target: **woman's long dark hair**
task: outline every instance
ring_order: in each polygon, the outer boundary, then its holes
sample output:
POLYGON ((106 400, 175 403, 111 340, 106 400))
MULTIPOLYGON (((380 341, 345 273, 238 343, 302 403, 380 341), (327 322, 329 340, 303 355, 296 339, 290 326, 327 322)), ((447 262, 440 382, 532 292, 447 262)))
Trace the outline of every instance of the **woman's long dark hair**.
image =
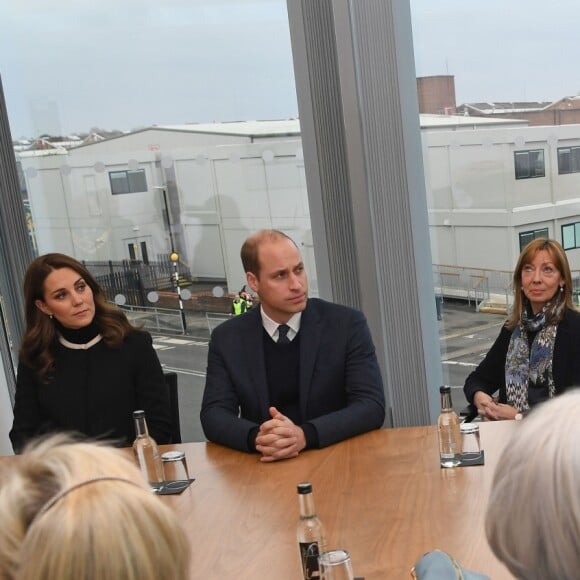
POLYGON ((52 271, 64 268, 69 268, 78 273, 92 290, 95 307, 94 321, 103 337, 104 344, 112 348, 119 348, 127 335, 136 330, 130 323, 123 312, 116 307, 107 303, 104 293, 90 272, 80 263, 67 255, 56 253, 50 253, 39 257, 30 264, 25 275, 24 286, 26 329, 20 349, 20 360, 38 372, 42 382, 47 382, 55 363, 54 356, 57 334, 54 322, 35 305, 37 300, 44 300, 44 281, 52 271))

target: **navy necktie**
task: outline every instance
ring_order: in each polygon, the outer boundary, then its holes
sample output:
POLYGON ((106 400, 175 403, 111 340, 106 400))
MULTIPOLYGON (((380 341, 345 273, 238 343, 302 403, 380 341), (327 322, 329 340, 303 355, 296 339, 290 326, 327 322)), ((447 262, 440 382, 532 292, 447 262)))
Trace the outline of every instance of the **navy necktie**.
POLYGON ((289 325, 283 324, 278 326, 278 341, 276 341, 280 344, 288 344, 290 343, 290 339, 288 338, 287 334, 290 329, 289 325))

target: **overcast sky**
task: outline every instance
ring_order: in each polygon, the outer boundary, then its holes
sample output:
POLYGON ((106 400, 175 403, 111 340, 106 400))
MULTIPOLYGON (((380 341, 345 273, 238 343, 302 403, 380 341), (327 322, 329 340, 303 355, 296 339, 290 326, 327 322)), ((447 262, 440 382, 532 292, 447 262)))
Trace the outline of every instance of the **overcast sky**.
POLYGON ((465 102, 534 100, 554 101, 563 97, 580 93, 580 45, 579 41, 580 5, 579 0, 557 0, 553 2, 542 0, 411 0, 416 67, 417 76, 449 73, 455 75, 456 100, 458 105, 465 102))
MULTIPOLYGON (((0 69, 14 138, 44 133, 63 134, 88 131, 92 127, 128 130, 153 124, 287 118, 298 116, 285 0, 0 0, 0 69)), ((580 1, 565 0, 547 4, 538 0, 488 0, 484 3, 465 0, 411 0, 417 75, 454 74, 458 103, 491 100, 552 100, 579 92, 577 24, 580 20, 580 1)))

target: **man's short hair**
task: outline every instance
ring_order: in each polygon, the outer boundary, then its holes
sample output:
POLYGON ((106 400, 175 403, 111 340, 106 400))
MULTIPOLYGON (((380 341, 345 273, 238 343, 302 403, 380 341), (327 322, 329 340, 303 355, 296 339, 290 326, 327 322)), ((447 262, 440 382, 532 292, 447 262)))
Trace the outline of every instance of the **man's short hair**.
POLYGON ((246 239, 241 249, 241 258, 243 266, 245 272, 252 272, 258 279, 260 273, 259 250, 260 246, 265 243, 272 243, 285 239, 289 240, 297 247, 296 243, 287 235, 279 230, 265 229, 257 232, 246 239))

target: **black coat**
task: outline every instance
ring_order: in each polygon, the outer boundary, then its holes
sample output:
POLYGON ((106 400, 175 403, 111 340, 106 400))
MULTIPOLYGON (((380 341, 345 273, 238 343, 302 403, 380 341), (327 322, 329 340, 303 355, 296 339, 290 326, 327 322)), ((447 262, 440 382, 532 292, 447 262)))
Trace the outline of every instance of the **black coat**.
MULTIPOLYGON (((567 309, 558 327, 554 346, 553 365, 553 375, 556 395, 573 386, 580 386, 580 313, 574 310, 567 309)), ((484 359, 472 373, 466 379, 464 390, 467 399, 471 404, 476 391, 482 391, 492 396, 499 388, 499 402, 506 403, 505 365, 510 339, 513 331, 508 329, 504 325, 499 335, 484 359)))
POLYGON ((55 357, 56 369, 54 378, 47 384, 41 383, 35 371, 21 362, 18 367, 13 426, 9 435, 15 451, 19 452, 28 440, 43 433, 58 431, 73 431, 90 437, 112 439, 121 445, 131 445, 135 437, 134 422, 132 416, 134 410, 141 409, 145 411, 150 433, 159 444, 170 442, 171 424, 169 400, 162 369, 148 333, 137 331, 128 335, 119 349, 108 348, 102 341, 86 350, 71 349, 57 343, 55 357))

